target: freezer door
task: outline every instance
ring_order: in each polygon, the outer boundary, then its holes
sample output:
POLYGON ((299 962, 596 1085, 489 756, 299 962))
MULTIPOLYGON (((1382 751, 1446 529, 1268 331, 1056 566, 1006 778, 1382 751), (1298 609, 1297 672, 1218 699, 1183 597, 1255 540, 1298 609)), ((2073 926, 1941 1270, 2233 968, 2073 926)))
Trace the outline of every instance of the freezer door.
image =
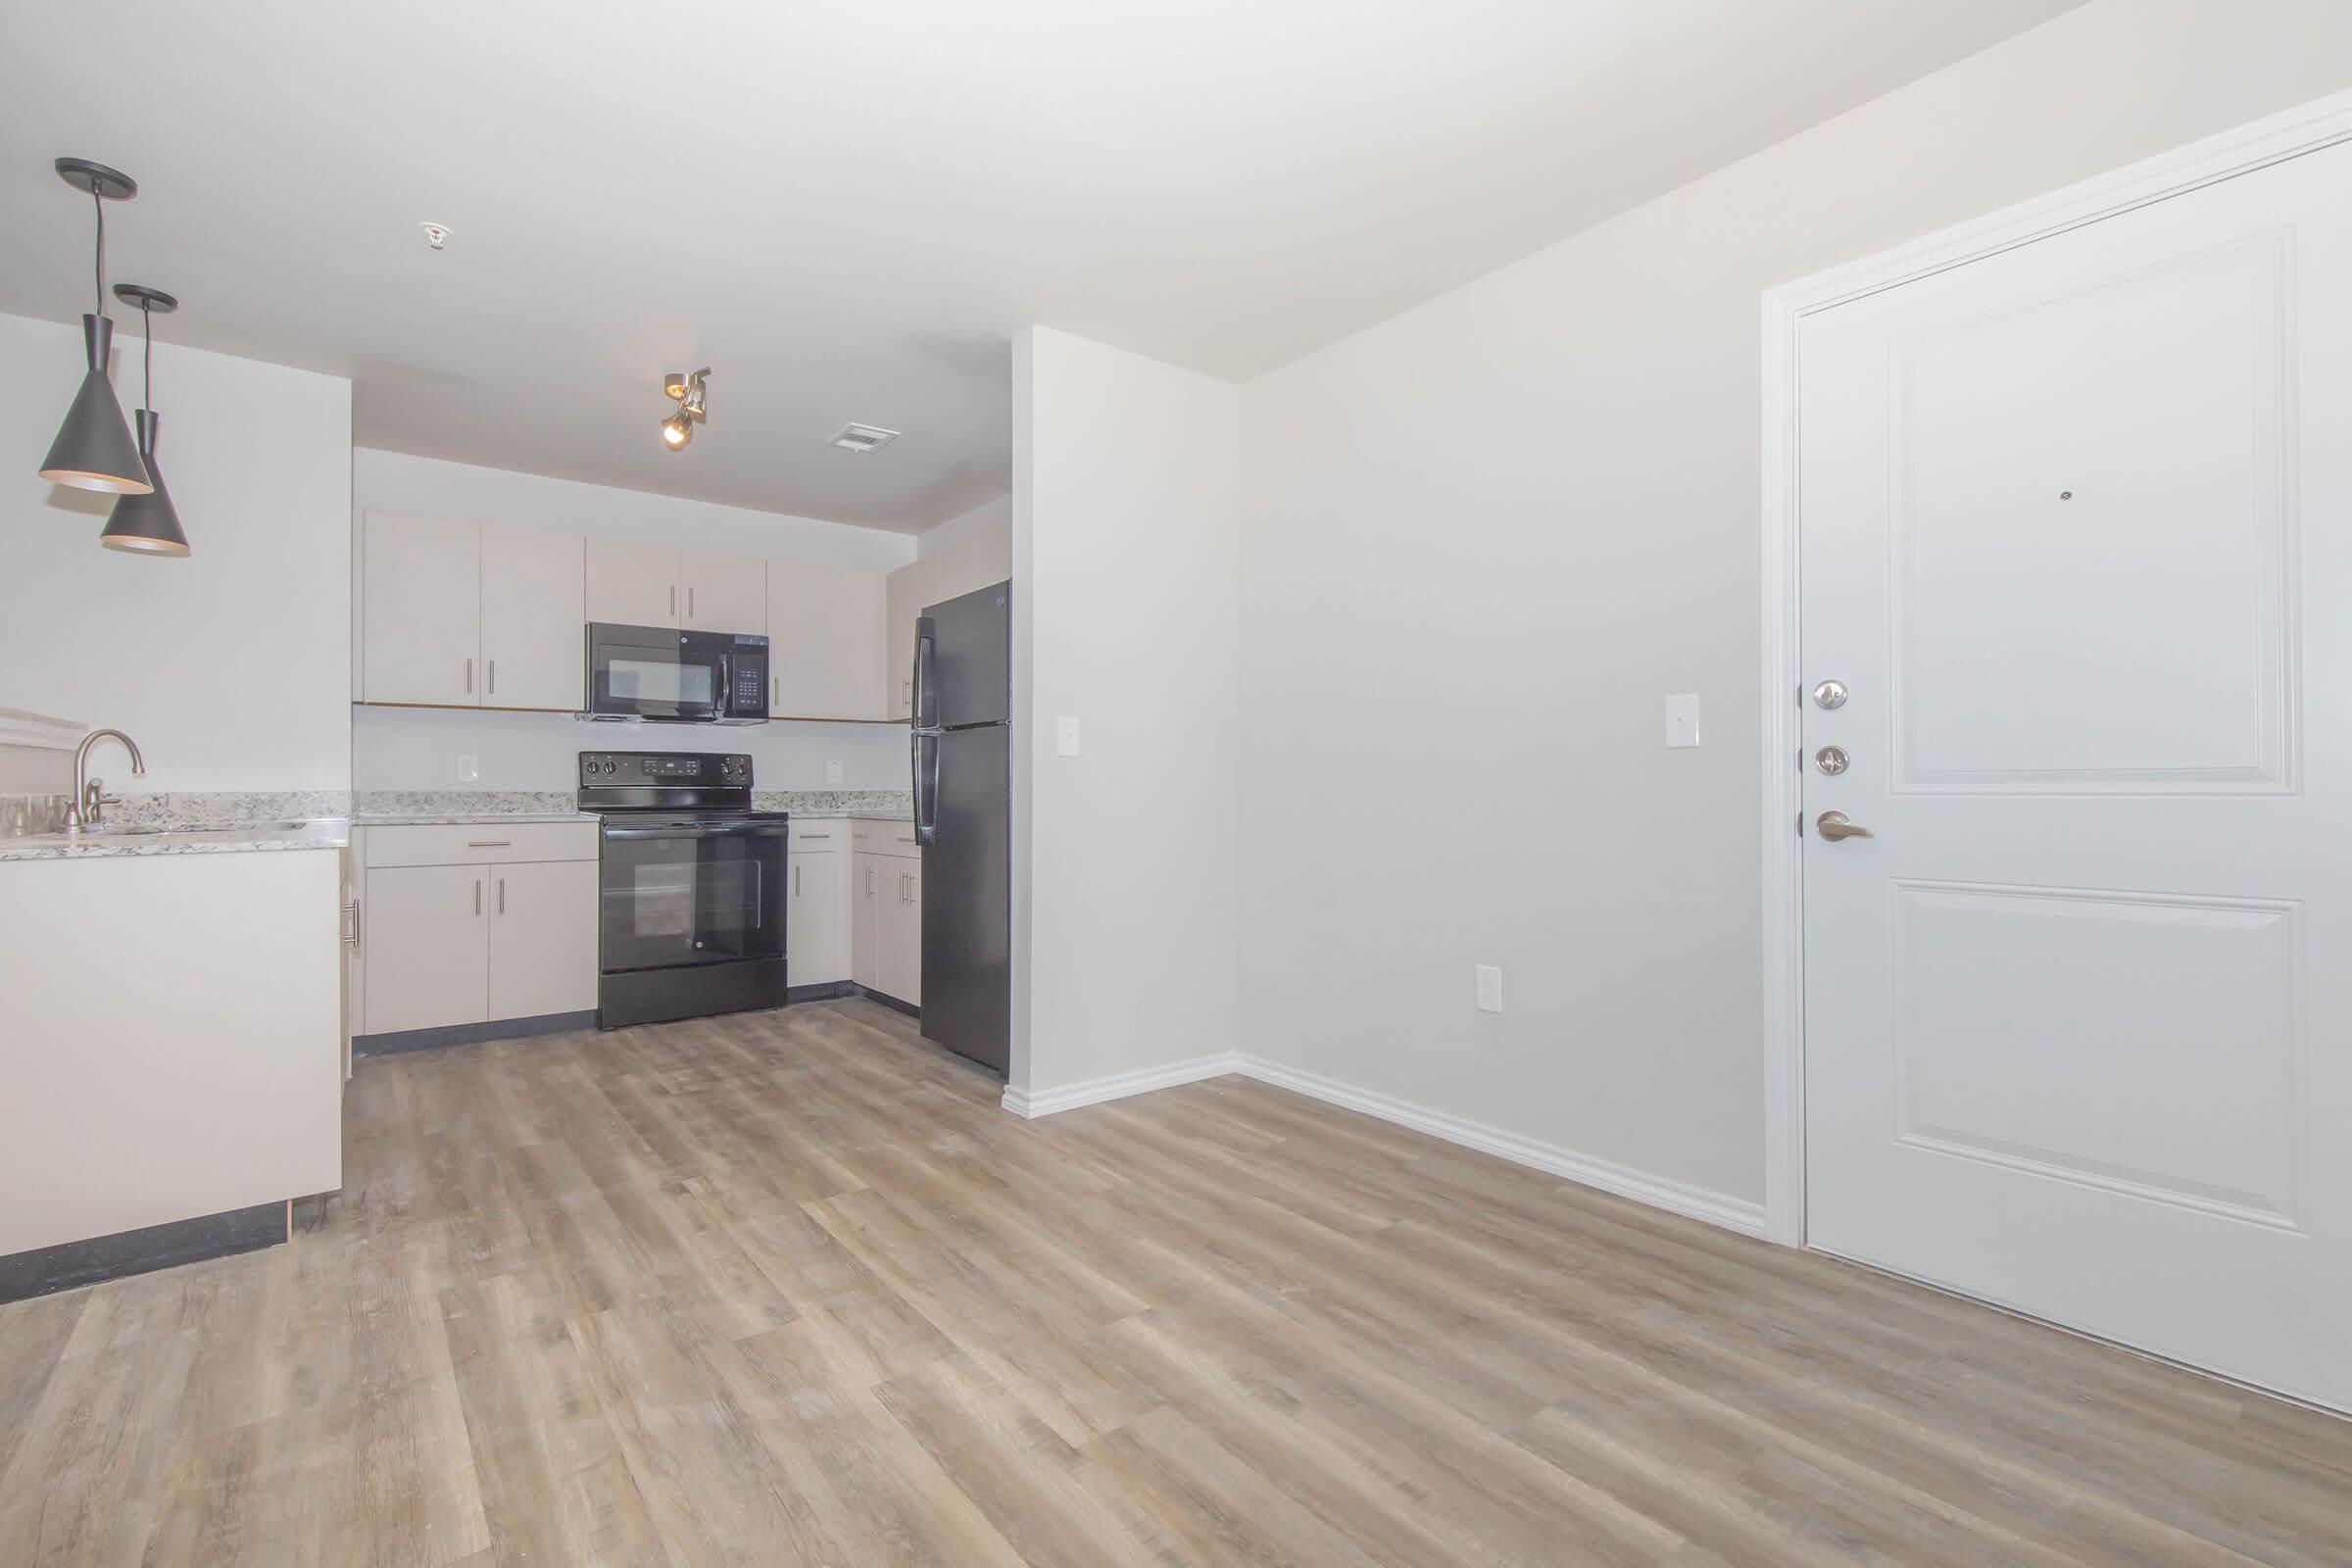
POLYGON ((932 803, 937 832, 922 852, 921 1033, 929 1039, 1003 1073, 1007 1069, 1009 1030, 1009 728, 997 725, 948 732, 933 738, 938 777, 932 803))
POLYGON ((918 662, 919 688, 928 707, 916 710, 916 728, 952 728, 1010 721, 1008 583, 1000 583, 925 608, 921 623, 927 630, 928 664, 918 662))

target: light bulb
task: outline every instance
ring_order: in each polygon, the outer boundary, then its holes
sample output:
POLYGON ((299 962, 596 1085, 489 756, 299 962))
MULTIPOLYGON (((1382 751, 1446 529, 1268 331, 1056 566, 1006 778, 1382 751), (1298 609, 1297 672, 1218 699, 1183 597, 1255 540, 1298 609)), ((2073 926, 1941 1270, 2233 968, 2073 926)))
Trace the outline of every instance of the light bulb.
POLYGON ((692 421, 690 416, 682 410, 660 423, 664 444, 672 451, 683 449, 692 439, 692 421))

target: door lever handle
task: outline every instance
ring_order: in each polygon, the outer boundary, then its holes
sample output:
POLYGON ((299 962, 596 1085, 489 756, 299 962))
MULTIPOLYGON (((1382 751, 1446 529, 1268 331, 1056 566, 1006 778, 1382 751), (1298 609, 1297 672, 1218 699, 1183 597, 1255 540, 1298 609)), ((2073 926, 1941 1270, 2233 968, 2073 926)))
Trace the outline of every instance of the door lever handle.
POLYGON ((1817 832, 1822 839, 1833 842, 1853 838, 1875 838, 1872 830, 1854 823, 1842 811, 1829 810, 1821 813, 1816 820, 1817 832))

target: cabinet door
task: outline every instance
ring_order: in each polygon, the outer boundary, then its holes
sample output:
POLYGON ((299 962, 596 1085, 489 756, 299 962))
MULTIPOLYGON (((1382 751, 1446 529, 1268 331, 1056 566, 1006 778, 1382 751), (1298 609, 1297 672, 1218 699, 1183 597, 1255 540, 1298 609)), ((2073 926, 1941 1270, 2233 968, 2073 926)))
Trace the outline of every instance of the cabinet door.
POLYGON ((916 622, 923 608, 938 599, 929 589, 936 570, 931 562, 919 561, 892 571, 886 581, 886 625, 885 689, 886 716, 895 720, 911 716, 912 660, 916 622))
POLYGON ((486 524, 480 527, 480 599, 481 703, 487 707, 576 711, 584 705, 584 542, 579 536, 486 524))
POLYGON ((481 868, 489 880, 488 1016, 495 1019, 521 1018, 592 1009, 598 1004, 599 865, 594 861, 502 863, 481 868))
POLYGON ((838 851, 797 853, 788 857, 787 956, 789 981, 793 986, 826 984, 850 978, 848 914, 843 872, 846 857, 838 851))
POLYGON ((780 561, 767 562, 766 630, 771 644, 771 716, 873 720, 886 717, 885 686, 887 659, 885 574, 780 561))
POLYGON ((367 702, 465 706, 478 705, 479 529, 474 523, 369 511, 364 524, 362 604, 364 695, 367 702))
POLYGON ((366 999, 367 1033, 375 1034, 484 1021, 488 1013, 489 867, 464 866, 373 867, 367 872, 364 938, 368 964, 366 999))
POLYGON ((680 553, 680 624, 686 628, 733 633, 762 634, 766 631, 765 562, 761 559, 689 548, 680 553))
POLYGON ((679 553, 673 546, 590 537, 585 542, 585 620, 594 622, 673 627, 680 624, 679 553))
POLYGON ((912 1005, 920 1004, 921 861, 908 858, 885 858, 882 862, 887 877, 878 915, 878 977, 874 989, 912 1005))
POLYGON ((881 934, 880 909, 887 894, 894 888, 888 872, 896 862, 887 857, 856 853, 852 858, 852 979, 860 986, 881 991, 879 962, 881 934))

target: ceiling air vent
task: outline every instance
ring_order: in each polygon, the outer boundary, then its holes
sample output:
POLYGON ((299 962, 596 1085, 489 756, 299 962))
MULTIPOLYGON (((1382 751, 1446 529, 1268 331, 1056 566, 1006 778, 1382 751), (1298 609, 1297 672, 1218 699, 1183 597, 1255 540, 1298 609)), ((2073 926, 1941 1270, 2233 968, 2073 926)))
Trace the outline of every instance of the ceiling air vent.
POLYGON ((901 432, 852 422, 831 439, 829 445, 854 452, 869 453, 879 449, 898 437, 901 432))

